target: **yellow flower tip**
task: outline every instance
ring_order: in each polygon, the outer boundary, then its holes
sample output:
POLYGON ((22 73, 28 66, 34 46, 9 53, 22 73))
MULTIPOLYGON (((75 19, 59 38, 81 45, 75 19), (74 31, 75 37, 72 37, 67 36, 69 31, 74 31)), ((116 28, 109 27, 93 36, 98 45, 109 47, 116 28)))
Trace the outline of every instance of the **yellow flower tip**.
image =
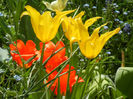
POLYGON ((85 11, 82 11, 78 14, 82 16, 85 14, 85 11))
POLYGON ((102 27, 108 24, 108 22, 106 22, 106 23, 100 26, 101 27, 102 27))
POLYGON ((115 29, 115 31, 117 34, 120 30, 120 27, 119 27, 115 29))
POLYGON ((56 10, 56 15, 59 16, 64 16, 62 18, 68 14, 69 14, 75 11, 76 10, 70 10, 61 12, 61 11, 56 10))
POLYGON ((29 5, 26 5, 25 8, 28 12, 28 10, 33 10, 34 8, 29 5))
POLYGON ((63 12, 70 13, 71 13, 75 11, 77 9, 65 11, 63 12))
POLYGON ((35 10, 37 9, 35 9, 29 5, 26 5, 25 8, 27 11, 22 12, 21 17, 20 15, 20 20, 24 15, 28 15, 31 16, 31 12, 32 13, 36 14, 34 13, 41 14, 37 11, 35 10))
MULTIPOLYGON (((27 11, 26 11, 22 12, 22 14, 20 15, 20 19, 25 15, 29 15, 31 14, 27 11)), ((33 7, 29 6, 31 5, 27 5, 23 8, 26 8, 26 10, 33 7)))
POLYGON ((24 11, 20 16, 20 20, 24 15, 28 15, 30 14, 26 11, 24 11))
POLYGON ((82 11, 73 18, 81 18, 85 13, 85 11, 82 11))
POLYGON ((101 19, 103 17, 96 17, 96 19, 101 19))

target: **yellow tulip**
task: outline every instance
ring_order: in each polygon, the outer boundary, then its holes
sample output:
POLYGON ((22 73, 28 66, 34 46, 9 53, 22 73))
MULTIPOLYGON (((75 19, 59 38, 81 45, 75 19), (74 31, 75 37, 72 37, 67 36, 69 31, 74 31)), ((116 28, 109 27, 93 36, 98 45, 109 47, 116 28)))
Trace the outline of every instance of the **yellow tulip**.
POLYGON ((59 27, 62 21, 62 18, 68 14, 73 12, 75 10, 71 10, 62 12, 57 11, 57 13, 55 17, 53 18, 52 19, 51 12, 49 11, 45 11, 41 16, 40 14, 37 10, 28 5, 25 7, 27 11, 24 11, 21 15, 21 17, 25 15, 29 15, 31 18, 31 23, 34 31, 38 39, 42 41, 42 42, 46 42, 51 40, 55 37, 59 27))
POLYGON ((56 11, 56 10, 61 11, 65 8, 68 0, 56 0, 52 2, 51 1, 51 5, 50 3, 45 1, 46 2, 43 2, 49 10, 56 11))
POLYGON ((98 33, 100 29, 101 28, 107 24, 103 24, 103 25, 97 28, 93 31, 92 35, 87 37, 86 35, 86 31, 83 30, 85 27, 81 25, 80 31, 81 29, 80 36, 81 34, 81 39, 78 43, 80 48, 81 53, 89 59, 95 58, 100 52, 107 41, 114 35, 119 32, 120 28, 121 27, 114 29, 116 30, 110 31, 105 33, 100 36, 99 35, 98 33))
POLYGON ((84 23, 86 24, 83 24, 82 19, 83 14, 84 16, 84 11, 81 11, 80 13, 73 18, 71 17, 67 17, 63 18, 62 27, 66 37, 70 40, 70 47, 72 51, 72 44, 73 42, 77 42, 81 39, 80 36, 81 29, 80 28, 80 24, 81 24, 86 28, 84 28, 87 33, 86 32, 87 38, 89 36, 87 30, 88 32, 88 27, 92 25, 97 19, 101 18, 102 17, 97 17, 91 18, 84 23))

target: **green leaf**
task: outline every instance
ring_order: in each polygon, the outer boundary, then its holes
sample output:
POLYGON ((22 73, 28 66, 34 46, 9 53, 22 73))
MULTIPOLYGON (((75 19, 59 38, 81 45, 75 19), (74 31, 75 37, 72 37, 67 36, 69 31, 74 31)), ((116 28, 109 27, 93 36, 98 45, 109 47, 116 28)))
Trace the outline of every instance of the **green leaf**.
POLYGON ((133 67, 120 67, 117 71, 115 78, 116 87, 124 94, 128 96, 129 98, 133 99, 133 67))
POLYGON ((105 95, 104 91, 105 92, 108 94, 108 96, 106 95, 106 99, 108 99, 110 97, 112 99, 114 99, 113 96, 109 95, 111 93, 109 93, 109 88, 112 90, 116 89, 115 88, 115 86, 113 82, 107 75, 99 74, 96 76, 95 77, 89 84, 89 87, 88 92, 89 90, 88 94, 89 93, 88 95, 89 99, 94 99, 97 95, 98 92, 100 96, 101 96, 105 95))
POLYGON ((35 55, 27 60, 27 61, 24 62, 24 64, 27 64, 33 60, 37 55, 38 54, 35 55))
POLYGON ((1 16, 0 19, 0 25, 2 30, 6 33, 10 34, 11 36, 11 31, 10 30, 5 22, 5 21, 1 16))

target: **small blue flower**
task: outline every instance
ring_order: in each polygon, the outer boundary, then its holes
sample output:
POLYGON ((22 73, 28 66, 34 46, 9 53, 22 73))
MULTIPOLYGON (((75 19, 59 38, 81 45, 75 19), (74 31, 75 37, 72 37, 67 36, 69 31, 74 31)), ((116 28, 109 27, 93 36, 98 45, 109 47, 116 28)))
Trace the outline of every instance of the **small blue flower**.
POLYGON ((117 8, 118 7, 120 7, 116 4, 118 3, 113 3, 113 6, 117 8))
POLYGON ((123 31, 127 33, 130 32, 131 26, 130 28, 130 24, 126 23, 123 25, 125 25, 123 29, 123 31))
POLYGON ((126 33, 129 35, 130 35, 130 32, 126 33))
POLYGON ((16 75, 14 75, 14 78, 16 81, 20 81, 22 78, 20 76, 16 75))
POLYGON ((128 13, 127 12, 123 12, 123 15, 127 15, 128 13))
POLYGON ((104 26, 104 29, 108 29, 108 26, 104 26))
POLYGON ((120 30, 119 33, 120 35, 122 32, 122 30, 120 30))
POLYGON ((1 13, 0 11, 0 16, 5 16, 1 13))
POLYGON ((114 7, 118 8, 120 6, 117 5, 114 7))
POLYGON ((55 15, 56 14, 52 12, 51 15, 52 16, 54 17, 55 15))
POLYGON ((8 25, 8 28, 14 28, 14 26, 12 25, 8 25))
POLYGON ((84 8, 88 7, 89 9, 89 4, 84 4, 83 6, 84 8))
POLYGON ((108 9, 104 8, 101 10, 105 11, 108 9))
POLYGON ((80 61, 84 61, 84 59, 80 59, 80 61))
POLYGON ((91 8, 95 9, 98 7, 94 6, 91 8))
POLYGON ((119 21, 120 24, 125 23, 123 21, 119 21))
POLYGON ((118 4, 114 3, 112 4, 115 6, 118 4))
POLYGON ((114 12, 118 14, 121 12, 117 10, 114 12))
POLYGON ((117 22, 121 21, 119 19, 115 19, 116 23, 117 22))
POLYGON ((8 28, 11 28, 11 25, 8 25, 8 28))
POLYGON ((109 54, 107 55, 110 55, 112 53, 109 51, 105 53, 109 54))

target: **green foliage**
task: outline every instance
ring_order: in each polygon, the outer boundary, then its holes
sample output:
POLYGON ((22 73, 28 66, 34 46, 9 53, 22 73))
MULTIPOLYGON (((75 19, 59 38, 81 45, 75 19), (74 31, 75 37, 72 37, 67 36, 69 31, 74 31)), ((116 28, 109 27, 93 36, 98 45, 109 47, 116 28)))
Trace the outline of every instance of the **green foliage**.
MULTIPOLYGON (((29 69, 21 68, 12 60, 10 54, 9 56, 10 58, 5 59, 4 61, 0 61, 0 99, 14 98, 19 99, 19 98, 32 99, 59 99, 63 98, 70 99, 122 99, 127 97, 132 99, 133 86, 132 85, 133 72, 132 68, 133 64, 132 59, 133 61, 133 38, 132 40, 133 34, 133 14, 131 13, 133 8, 133 2, 129 2, 132 0, 123 0, 123 2, 120 0, 69 0, 69 1, 65 10, 71 9, 75 9, 79 8, 78 13, 81 11, 85 11, 85 15, 83 17, 83 22, 87 19, 92 17, 99 16, 104 17, 89 28, 89 33, 91 34, 94 28, 95 28, 106 22, 109 22, 108 27, 101 29, 100 34, 102 34, 104 29, 106 31, 112 30, 120 26, 122 31, 112 38, 106 45, 101 52, 98 57, 92 60, 89 60, 81 54, 79 49, 77 43, 73 43, 73 54, 71 57, 70 52, 69 42, 63 35, 61 26, 58 33, 56 37, 53 41, 54 42, 61 40, 65 43, 66 52, 66 56, 69 56, 69 59, 61 65, 55 69, 62 71, 58 68, 64 68, 66 64, 70 63, 70 65, 75 67, 76 73, 78 76, 83 78, 84 82, 80 83, 76 82, 77 83, 73 86, 72 93, 69 93, 69 87, 65 97, 59 94, 56 96, 50 89, 47 85, 54 82, 55 79, 49 83, 46 82, 47 78, 50 74, 46 73, 43 67, 51 57, 43 63, 39 61, 35 62, 29 69), (125 66, 131 66, 129 67, 120 67, 122 62, 124 62, 125 66), (122 55, 122 50, 124 53, 124 61, 121 57, 122 55)), ((41 13, 42 13, 48 9, 43 5, 42 0, 1 0, 0 3, 0 47, 9 50, 10 52, 9 45, 18 39, 22 39, 25 43, 28 40, 33 40, 39 50, 39 41, 36 37, 31 25, 29 16, 25 16, 20 19, 21 13, 25 10, 23 6, 30 5, 36 9, 41 13)), ((58 83, 58 94, 60 91, 60 83, 58 83)), ((33 57, 24 63, 24 64, 32 60, 35 56, 33 57)), ((45 0, 51 2, 54 0, 45 0)), ((57 78, 61 75, 57 75, 56 78, 57 78)), ((53 70, 51 73, 55 71, 53 70)))
POLYGON ((132 95, 133 89, 133 78, 132 80, 133 76, 133 67, 120 67, 117 71, 115 79, 116 86, 122 93, 126 95, 131 99, 133 98, 133 93, 132 95))

